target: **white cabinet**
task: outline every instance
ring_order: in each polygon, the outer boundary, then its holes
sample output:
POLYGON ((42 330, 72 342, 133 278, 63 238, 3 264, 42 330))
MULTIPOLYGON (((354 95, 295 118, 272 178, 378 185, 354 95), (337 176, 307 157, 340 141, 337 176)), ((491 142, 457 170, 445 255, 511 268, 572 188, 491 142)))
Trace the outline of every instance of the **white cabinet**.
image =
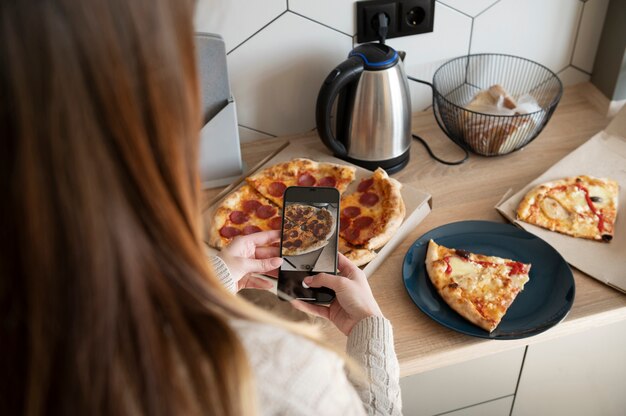
POLYGON ((626 416, 626 322, 621 322, 551 341, 529 345, 513 410, 512 416, 541 415, 561 415, 574 416, 581 415, 626 416))
POLYGON ((626 416, 626 321, 603 326, 580 333, 515 349, 510 351, 407 377, 401 379, 404 415, 489 416, 534 416, 538 415, 565 416, 626 416))
MULTIPOLYGON (((485 402, 510 396, 510 401, 515 391, 524 354, 524 346, 513 350, 439 369, 402 378, 400 382, 402 390, 403 410, 404 415, 433 415, 448 412, 485 402)), ((492 406, 504 406, 502 402, 489 404, 484 403, 486 410, 492 406)), ((504 413, 480 413, 476 414, 495 414, 500 415, 504 413)), ((506 415, 510 412, 510 403, 506 415)), ((467 409, 462 411, 471 411, 467 409)))

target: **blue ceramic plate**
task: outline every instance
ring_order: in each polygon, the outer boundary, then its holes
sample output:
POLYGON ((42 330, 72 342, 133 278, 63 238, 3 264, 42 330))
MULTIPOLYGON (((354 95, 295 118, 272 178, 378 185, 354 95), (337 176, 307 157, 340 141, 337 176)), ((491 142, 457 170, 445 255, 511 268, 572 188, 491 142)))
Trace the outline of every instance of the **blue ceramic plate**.
POLYGON ((572 273, 568 265, 559 253, 550 245, 538 237, 512 225, 485 221, 463 221, 445 225, 432 230, 415 241, 406 254, 403 265, 403 278, 405 286, 414 303, 427 315, 442 325, 467 335, 491 339, 517 339, 536 335, 552 327, 564 319, 573 304, 575 293, 575 285, 572 273), (531 263, 530 279, 509 309, 500 324, 491 334, 466 320, 448 306, 438 293, 428 277, 425 265, 425 259, 428 243, 430 239, 446 247, 466 250, 471 252, 507 258, 526 263, 531 263))

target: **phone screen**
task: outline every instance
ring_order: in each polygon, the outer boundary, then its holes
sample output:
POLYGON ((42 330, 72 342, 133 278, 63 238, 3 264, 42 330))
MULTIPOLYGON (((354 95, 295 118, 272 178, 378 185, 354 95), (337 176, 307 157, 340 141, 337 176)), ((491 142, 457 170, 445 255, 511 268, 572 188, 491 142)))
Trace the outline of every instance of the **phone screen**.
POLYGON ((337 267, 338 219, 340 194, 335 188, 315 187, 290 187, 285 190, 284 196, 281 241, 281 254, 283 262, 279 270, 278 289, 278 294, 280 298, 285 300, 298 299, 305 301, 319 303, 330 303, 334 298, 334 292, 327 288, 309 288, 303 285, 303 279, 308 276, 320 273, 336 274, 337 267))

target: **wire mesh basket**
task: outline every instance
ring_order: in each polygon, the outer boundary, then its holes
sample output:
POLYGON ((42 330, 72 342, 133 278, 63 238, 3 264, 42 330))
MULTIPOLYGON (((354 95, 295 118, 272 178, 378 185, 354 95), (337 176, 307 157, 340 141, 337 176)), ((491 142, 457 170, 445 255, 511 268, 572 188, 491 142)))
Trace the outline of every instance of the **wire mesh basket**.
POLYGON ((557 75, 544 66, 530 60, 512 55, 492 54, 474 54, 453 59, 442 65, 435 73, 433 79, 433 108, 436 120, 448 137, 461 146, 483 156, 494 156, 507 154, 526 146, 541 132, 552 115, 561 97, 563 89, 562 84, 557 75), (512 97, 529 97, 535 101, 535 111, 508 115, 489 114, 467 108, 479 92, 487 90, 494 85, 501 86, 512 97))

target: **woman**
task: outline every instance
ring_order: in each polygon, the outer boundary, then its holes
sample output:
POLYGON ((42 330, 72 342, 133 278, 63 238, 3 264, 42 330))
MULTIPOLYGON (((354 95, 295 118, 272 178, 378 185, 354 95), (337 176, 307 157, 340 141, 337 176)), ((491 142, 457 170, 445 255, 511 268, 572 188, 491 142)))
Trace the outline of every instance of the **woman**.
POLYGON ((348 335, 348 355, 365 369, 366 379, 346 374, 342 358, 316 341, 305 329, 273 317, 229 293, 225 287, 261 286, 248 273, 277 268, 276 250, 266 247, 279 237, 272 231, 239 239, 208 263, 203 252, 196 157, 200 122, 198 89, 193 47, 192 0, 12 0, 0 2, 0 176, 2 183, 0 272, 1 366, 0 403, 5 414, 148 414, 152 415, 191 414, 240 415, 263 414, 399 414, 400 408, 397 365, 389 321, 383 318, 362 272, 341 256, 339 266, 342 276, 318 275, 307 282, 313 287, 326 286, 337 291, 337 301, 328 308, 296 302, 298 308, 327 317, 348 335))

